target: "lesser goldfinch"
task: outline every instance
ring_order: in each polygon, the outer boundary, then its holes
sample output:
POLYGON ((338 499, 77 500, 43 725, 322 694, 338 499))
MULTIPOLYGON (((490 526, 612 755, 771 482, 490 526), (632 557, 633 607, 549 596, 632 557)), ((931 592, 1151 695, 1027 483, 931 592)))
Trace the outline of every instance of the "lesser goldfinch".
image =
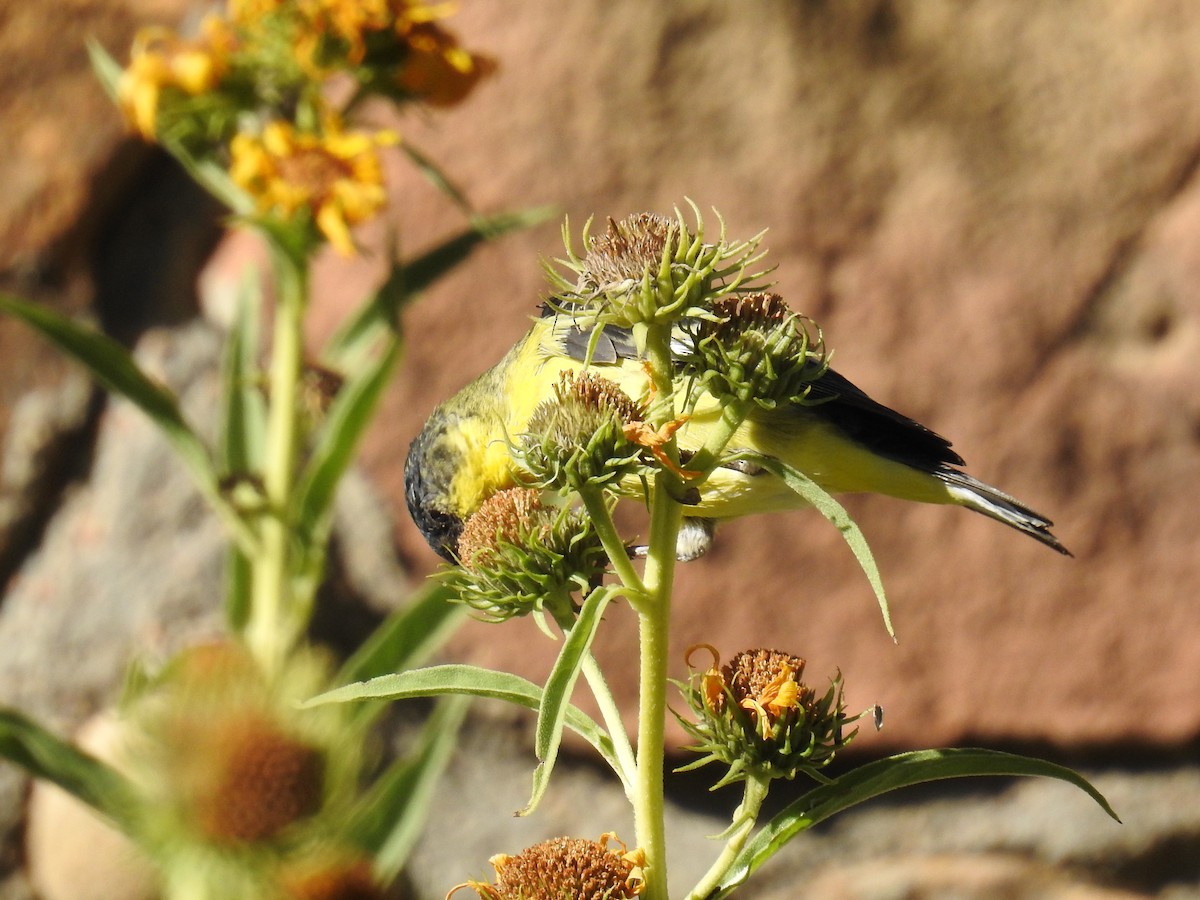
MULTIPOLYGON (((410 448, 405 468, 406 500, 413 519, 433 549, 452 563, 464 521, 493 493, 516 484, 510 442, 525 431, 536 405, 550 395, 562 372, 589 368, 620 386, 632 398, 646 398, 649 378, 628 329, 606 324, 597 335, 565 313, 547 312, 501 361, 435 409, 410 448)), ((811 384, 805 402, 753 409, 728 446, 731 451, 745 449, 777 459, 799 470, 830 493, 870 492, 919 502, 962 505, 1014 528, 1066 555, 1071 554, 1049 530, 1053 523, 1011 496, 957 469, 964 464, 950 442, 917 422, 877 402, 828 367, 811 384)), ((700 487, 699 502, 688 507, 679 557, 693 558, 706 551, 714 520, 801 507, 805 502, 779 478, 760 467, 734 461, 716 469, 700 487)), ((720 411, 714 397, 701 398, 675 435, 682 456, 698 448, 720 411)))

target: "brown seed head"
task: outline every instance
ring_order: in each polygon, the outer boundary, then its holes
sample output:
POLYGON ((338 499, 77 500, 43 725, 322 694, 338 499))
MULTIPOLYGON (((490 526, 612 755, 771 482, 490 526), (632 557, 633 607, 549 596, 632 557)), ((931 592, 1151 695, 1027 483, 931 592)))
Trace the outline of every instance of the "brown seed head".
POLYGON ((500 855, 491 859, 496 872, 496 883, 486 887, 493 892, 481 896, 497 900, 518 900, 570 898, 574 900, 618 900, 639 896, 644 890, 644 856, 641 852, 609 849, 610 835, 605 835, 598 841, 560 837, 540 843, 515 856, 500 855))
POLYGON ((543 522, 549 528, 551 510, 543 504, 539 490, 524 488, 512 488, 498 492, 486 500, 466 522, 458 543, 459 559, 468 570, 475 568, 502 543, 519 544, 522 535, 543 522))
POLYGON ((669 244, 677 240, 678 224, 669 219, 649 213, 637 213, 629 216, 619 222, 609 219, 607 234, 592 239, 583 262, 583 278, 587 287, 602 288, 629 280, 640 281, 645 273, 657 271, 669 244))
POLYGON ((273 838, 289 825, 316 812, 321 807, 324 785, 324 758, 319 751, 283 731, 279 725, 260 713, 247 712, 212 724, 203 739, 209 746, 196 749, 204 752, 195 795, 196 817, 200 830, 212 840, 222 843, 256 842, 273 838))

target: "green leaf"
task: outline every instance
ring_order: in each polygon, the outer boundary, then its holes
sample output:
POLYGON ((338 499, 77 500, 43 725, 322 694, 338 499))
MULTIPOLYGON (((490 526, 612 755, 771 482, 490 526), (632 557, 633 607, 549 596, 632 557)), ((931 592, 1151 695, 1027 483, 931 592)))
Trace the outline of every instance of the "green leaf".
MULTIPOLYGON (((367 681, 343 686, 317 696, 303 703, 304 707, 335 703, 406 699, 453 694, 464 694, 483 698, 500 700, 536 711, 541 705, 542 689, 531 682, 512 674, 465 665, 441 665, 374 678, 367 681)), ((626 792, 630 790, 615 754, 611 739, 601 727, 576 707, 566 709, 565 725, 592 745, 620 777, 626 792)))
POLYGON ((241 634, 249 621, 252 601, 253 581, 253 569, 251 560, 235 545, 229 547, 226 559, 226 569, 225 576, 226 586, 224 607, 226 624, 233 633, 241 634))
MULTIPOLYGON (((343 665, 336 679, 339 683, 357 682, 413 668, 422 664, 443 645, 465 618, 465 607, 451 602, 453 591, 441 582, 431 581, 409 599, 404 607, 392 613, 370 636, 343 665)), ((365 703, 357 716, 369 720, 382 707, 382 703, 365 703)))
POLYGON ((107 817, 126 833, 132 831, 134 789, 127 779, 111 767, 60 739, 17 711, 0 708, 0 756, 24 768, 30 775, 53 783, 107 817))
POLYGON ((1042 776, 1063 780, 1084 790, 1112 819, 1120 820, 1103 795, 1079 774, 1068 768, 1037 759, 985 749, 946 749, 908 752, 867 764, 844 775, 827 785, 821 785, 792 803, 766 823, 739 853, 710 900, 726 897, 790 839, 837 813, 870 799, 901 788, 927 782, 972 776, 1042 776))
POLYGON ((814 481, 797 469, 775 458, 753 453, 737 453, 736 457, 756 464, 780 478, 838 529, 858 561, 876 596, 888 634, 895 639, 885 591, 879 570, 866 539, 861 530, 837 500, 814 481))
POLYGON ((296 505, 295 528, 314 565, 309 569, 308 576, 315 581, 322 578, 321 565, 332 524, 334 502, 338 485, 353 460, 361 439, 372 420, 380 398, 401 355, 400 342, 394 339, 374 361, 341 387, 326 415, 297 484, 294 501, 296 505))
POLYGON ((208 448, 183 417, 175 397, 169 390, 153 381, 142 372, 129 352, 109 337, 42 305, 28 302, 6 294, 0 294, 0 310, 20 319, 77 362, 84 366, 101 385, 131 402, 150 418, 171 445, 191 474, 201 492, 230 528, 235 537, 246 546, 253 546, 254 540, 245 524, 225 500, 221 492, 217 473, 208 448))
POLYGON ((467 697, 443 698, 423 729, 421 743, 413 756, 396 760, 381 777, 370 786, 351 815, 347 830, 349 837, 372 857, 375 873, 382 883, 388 883, 398 875, 421 834, 434 800, 434 790, 458 745, 458 735, 470 703, 467 697))
POLYGON ((260 277, 256 267, 251 264, 242 274, 238 288, 236 315, 229 337, 223 362, 222 381, 223 413, 221 427, 221 462, 226 474, 237 475, 260 473, 265 452, 267 411, 263 391, 263 375, 259 366, 261 296, 260 277))
POLYGON ((87 43, 87 50, 94 73, 111 100, 116 103, 118 95, 118 87, 123 70, 113 57, 94 39, 89 39, 87 43))
POLYGON ((555 764, 567 712, 585 657, 589 653, 600 623, 602 614, 613 594, 611 590, 599 588, 592 591, 582 604, 577 618, 566 634, 562 648, 548 678, 539 707, 535 736, 535 754, 539 762, 533 774, 533 785, 530 799, 518 815, 523 816, 531 814, 545 793, 555 764))
POLYGON ((473 208, 463 191, 454 184, 442 169, 427 156, 416 148, 408 141, 403 141, 400 146, 402 150, 423 175, 435 188, 446 196, 463 212, 469 217, 475 216, 473 208))

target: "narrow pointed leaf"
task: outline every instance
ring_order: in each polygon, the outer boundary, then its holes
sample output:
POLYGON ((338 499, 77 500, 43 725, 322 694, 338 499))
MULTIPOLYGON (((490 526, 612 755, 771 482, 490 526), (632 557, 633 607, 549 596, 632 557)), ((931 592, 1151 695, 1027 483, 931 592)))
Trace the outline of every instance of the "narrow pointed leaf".
POLYGON ((458 744, 459 731, 470 704, 469 697, 444 697, 423 729, 421 742, 414 755, 396 761, 371 785, 352 814, 347 830, 350 838, 372 857, 375 873, 381 882, 388 883, 398 875, 419 838, 433 803, 435 789, 458 744))
MULTIPOLYGON (((542 689, 528 680, 512 674, 465 665, 441 665, 374 678, 367 681, 343 686, 306 701, 303 706, 379 700, 396 700, 452 694, 465 694, 482 698, 499 700, 536 711, 541 705, 542 689)), ((611 740, 605 730, 579 709, 573 706, 566 709, 565 725, 592 745, 622 779, 623 786, 627 791, 631 788, 624 780, 623 771, 616 757, 611 740)))
POLYGON ((737 457, 755 463, 780 478, 793 490, 837 528, 858 561, 876 596, 888 634, 895 640, 895 632, 891 621, 886 594, 880 573, 872 552, 861 530, 838 501, 814 481, 797 469, 775 458, 754 454, 739 453, 737 457))
POLYGON ((342 386, 327 413, 297 486, 296 529, 310 548, 324 548, 332 522, 332 510, 338 484, 353 460, 361 439, 372 419, 381 396, 401 355, 400 341, 392 339, 375 360, 342 386))
POLYGON ((252 474, 260 471, 264 454, 267 412, 263 391, 263 375, 259 366, 261 295, 258 270, 252 266, 242 276, 239 286, 235 319, 227 344, 223 362, 222 381, 221 463, 227 475, 252 474))
POLYGON ((33 777, 50 781, 107 817, 127 833, 131 830, 134 790, 125 777, 104 763, 55 736, 22 714, 12 710, 0 709, 0 756, 22 767, 33 777))
POLYGON ((245 525, 221 494, 217 472, 208 448, 183 417, 174 394, 142 372, 129 352, 121 345, 107 336, 42 305, 28 302, 6 294, 0 294, 0 311, 19 318, 86 369, 105 388, 134 404, 157 426, 191 474, 200 491, 225 521, 237 539, 249 546, 254 542, 245 525))
POLYGON ((584 659, 590 651, 604 610, 613 593, 604 589, 595 589, 584 601, 575 622, 565 636, 561 650, 548 678, 539 707, 535 736, 535 751, 538 763, 533 775, 533 785, 530 799, 518 815, 524 816, 533 812, 547 789, 556 760, 566 716, 584 659))
POLYGON ((1079 774, 1068 768, 1037 759, 992 750, 967 748, 908 752, 868 764, 842 776, 829 785, 822 785, 790 804, 763 826, 738 855, 710 900, 726 897, 790 839, 839 812, 870 799, 901 788, 927 782, 973 776, 1042 776, 1062 780, 1084 790, 1112 819, 1120 820, 1103 795, 1079 774))
MULTIPOLYGON (((343 665, 336 680, 341 683, 357 682, 414 668, 426 662, 445 642, 465 618, 465 607, 451 602, 453 591, 441 582, 431 581, 409 599, 404 607, 392 613, 370 636, 343 665)), ((372 717, 383 704, 379 702, 362 704, 360 716, 372 717)))
POLYGON ((475 214, 470 202, 464 193, 434 161, 417 149, 409 141, 405 141, 400 144, 402 150, 428 181, 438 190, 447 197, 463 212, 469 217, 475 214))

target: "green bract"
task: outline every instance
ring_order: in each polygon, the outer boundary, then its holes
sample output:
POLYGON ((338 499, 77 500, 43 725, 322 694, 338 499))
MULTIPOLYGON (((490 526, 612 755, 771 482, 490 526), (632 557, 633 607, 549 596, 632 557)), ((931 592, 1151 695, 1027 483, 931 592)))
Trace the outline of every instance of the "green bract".
POLYGON ((542 504, 539 490, 514 487, 492 496, 465 524, 458 548, 461 566, 446 569, 441 576, 457 593, 457 599, 482 613, 489 620, 500 621, 557 605, 567 605, 573 592, 586 590, 591 582, 600 578, 607 569, 607 558, 590 520, 578 511, 542 504))
POLYGON ((839 672, 823 696, 799 681, 806 661, 774 650, 756 650, 739 653, 719 671, 716 663, 704 674, 695 673, 681 690, 697 721, 678 720, 696 743, 689 748, 703 756, 683 768, 688 770, 719 761, 730 767, 718 786, 750 777, 792 779, 800 771, 822 780, 818 773, 857 733, 857 728, 846 734, 845 727, 859 716, 846 717, 839 672))
POLYGON ((520 466, 528 472, 537 486, 557 490, 580 490, 586 486, 603 487, 616 484, 626 477, 645 473, 647 468, 643 461, 644 449, 630 440, 623 429, 627 425, 642 421, 642 411, 616 384, 589 372, 579 374, 565 373, 551 398, 541 402, 531 415, 527 432, 520 437, 515 453, 520 466))
POLYGON ((591 219, 583 230, 584 257, 576 255, 565 224, 563 236, 568 259, 557 260, 576 276, 574 281, 548 265, 546 270, 558 296, 551 302, 576 317, 603 325, 630 326, 655 323, 671 323, 704 310, 722 294, 751 289, 751 283, 769 272, 751 268, 766 255, 758 250, 762 233, 748 240, 731 243, 726 240, 723 220, 718 217, 722 232, 715 243, 705 243, 702 217, 693 203, 696 226, 691 229, 678 209, 674 220, 647 213, 632 215, 618 222, 609 218, 607 233, 594 239, 590 234, 591 219))
POLYGON ((741 296, 733 295, 720 298, 714 302, 710 315, 690 320, 682 326, 687 348, 682 361, 684 374, 696 380, 720 401, 754 402, 768 409, 781 404, 804 402, 812 383, 828 369, 824 343, 818 327, 815 339, 809 333, 809 320, 791 310, 781 296, 772 293, 758 292, 741 296))

